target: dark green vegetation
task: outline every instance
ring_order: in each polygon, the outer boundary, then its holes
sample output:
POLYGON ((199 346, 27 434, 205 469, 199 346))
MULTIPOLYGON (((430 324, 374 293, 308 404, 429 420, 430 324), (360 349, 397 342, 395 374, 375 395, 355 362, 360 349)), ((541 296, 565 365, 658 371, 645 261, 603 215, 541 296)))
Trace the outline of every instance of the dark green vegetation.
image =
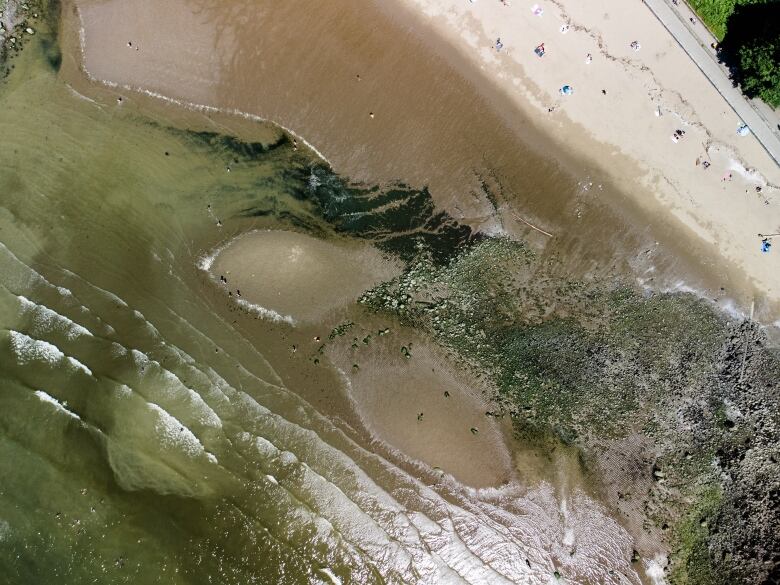
POLYGON ((780 2, 766 2, 738 3, 728 19, 727 31, 719 48, 719 56, 730 68, 734 82, 740 85, 743 92, 749 97, 758 97, 774 107, 780 106, 780 2))
POLYGON ((425 328, 480 373, 488 375, 496 388, 503 415, 510 416, 519 435, 526 441, 549 441, 551 437, 579 448, 586 466, 598 469, 612 445, 647 442, 637 462, 637 452, 626 453, 624 464, 643 466, 637 477, 647 479, 648 492, 631 494, 638 507, 660 529, 665 530, 674 548, 671 579, 675 584, 770 583, 780 575, 780 511, 777 504, 780 485, 780 397, 777 382, 780 371, 779 351, 766 347, 763 333, 753 323, 732 323, 693 295, 673 294, 642 296, 628 288, 550 280, 544 268, 522 244, 503 239, 487 239, 468 247, 446 264, 437 266, 422 254, 404 275, 365 294, 361 301, 374 310, 393 313, 406 323, 425 328))
POLYGON ((444 263, 474 237, 470 228, 459 224, 445 212, 437 210, 427 189, 413 189, 401 184, 381 188, 356 185, 337 175, 320 162, 313 162, 309 154, 295 149, 291 140, 285 134, 269 144, 258 142, 247 143, 232 137, 210 132, 196 132, 165 128, 169 132, 186 142, 189 147, 219 157, 235 179, 233 188, 220 183, 214 188, 203 186, 210 199, 220 206, 227 200, 240 218, 268 218, 269 222, 323 237, 335 234, 370 240, 379 248, 409 262, 425 250, 437 264, 444 263), (260 191, 277 195, 259 198, 253 194, 260 191))
POLYGON ((720 42, 718 56, 730 69, 733 81, 740 86, 744 94, 750 98, 759 97, 774 108, 780 106, 780 3, 776 0, 688 0, 692 7, 720 42))
POLYGON ((766 102, 774 107, 780 106, 780 40, 776 38, 766 44, 755 40, 748 45, 743 46, 739 52, 741 76, 741 86, 744 92, 750 97, 758 96, 766 102))
POLYGON ((719 40, 723 40, 728 28, 729 19, 732 15, 738 6, 760 4, 768 4, 774 2, 774 0, 687 0, 689 5, 693 8, 701 19, 719 40))
MULTIPOLYGON (((438 262, 444 262, 461 245, 469 240, 472 232, 468 227, 456 224, 447 213, 436 210, 428 189, 414 190, 400 184, 383 189, 351 185, 320 164, 299 164, 290 169, 285 179, 287 184, 299 186, 291 194, 298 200, 314 203, 315 213, 334 227, 339 233, 372 240, 380 249, 396 254, 406 261, 413 259, 423 248, 429 251, 438 262)), ((246 217, 267 215, 270 210, 265 207, 253 207, 244 211, 246 217)), ((291 224, 299 226, 304 219, 289 217, 291 224)))

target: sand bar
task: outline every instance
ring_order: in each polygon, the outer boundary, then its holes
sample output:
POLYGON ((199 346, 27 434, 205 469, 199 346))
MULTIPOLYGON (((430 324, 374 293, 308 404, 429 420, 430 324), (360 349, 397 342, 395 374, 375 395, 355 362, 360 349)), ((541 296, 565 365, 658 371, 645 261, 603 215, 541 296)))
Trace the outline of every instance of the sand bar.
POLYGON ((397 274, 398 266, 370 245, 336 244, 299 233, 274 230, 256 230, 240 236, 220 248, 209 267, 213 278, 239 303, 263 313, 269 318, 291 322, 319 320, 335 308, 349 304, 368 288, 397 274))
POLYGON ((499 486, 514 478, 512 460, 507 442, 511 427, 507 422, 485 414, 495 407, 488 399, 492 392, 481 393, 486 387, 428 341, 407 328, 384 336, 371 335, 351 348, 346 342, 329 352, 329 356, 343 372, 358 412, 374 437, 409 457, 422 462, 429 467, 451 475, 460 482, 472 487, 499 486))

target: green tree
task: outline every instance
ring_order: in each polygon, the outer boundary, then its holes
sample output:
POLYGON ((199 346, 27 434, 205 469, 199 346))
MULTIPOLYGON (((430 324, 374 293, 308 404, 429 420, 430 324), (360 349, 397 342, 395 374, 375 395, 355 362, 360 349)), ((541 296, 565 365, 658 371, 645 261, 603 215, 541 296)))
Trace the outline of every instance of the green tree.
POLYGON ((767 103, 774 107, 780 106, 780 41, 776 38, 773 40, 755 39, 739 48, 739 58, 741 73, 741 84, 743 92, 750 97, 758 96, 767 103))

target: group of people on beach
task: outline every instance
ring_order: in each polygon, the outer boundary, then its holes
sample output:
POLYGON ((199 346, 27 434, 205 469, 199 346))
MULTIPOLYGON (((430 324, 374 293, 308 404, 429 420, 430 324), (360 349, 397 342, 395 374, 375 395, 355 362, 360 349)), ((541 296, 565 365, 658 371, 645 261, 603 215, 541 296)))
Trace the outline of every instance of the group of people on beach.
MULTIPOLYGON (((673 133, 670 138, 676 144, 680 142, 686 135, 685 130, 677 128, 673 133)), ((544 41, 533 48, 533 52, 540 58, 544 57, 547 51, 544 41)), ((573 86, 566 84, 559 89, 559 94, 563 96, 571 96, 574 92, 573 86)), ((543 14, 543 8, 538 4, 534 4, 531 8, 532 13, 540 18, 543 14)), ((707 160, 702 161, 698 157, 696 160, 696 166, 701 165, 704 170, 708 169, 711 165, 711 162, 707 160)), ((638 51, 642 48, 639 40, 634 40, 628 46, 634 51, 638 51)), ((560 34, 565 34, 570 30, 571 24, 564 22, 559 29, 560 34)), ((762 252, 768 252, 772 244, 767 240, 762 241, 762 252)), ((494 44, 494 48, 500 52, 504 46, 499 36, 494 44)), ((587 53, 584 60, 586 65, 590 65, 593 61, 593 57, 591 53, 587 53)), ((723 176, 722 181, 732 181, 732 175, 728 170, 723 176)), ((555 112, 556 106, 554 105, 547 108, 548 113, 555 112)), ((656 115, 661 116, 661 110, 659 105, 656 115)), ((505 6, 510 5, 504 0, 500 0, 505 6)), ((695 24, 695 18, 690 18, 690 23, 695 24)), ((607 95, 606 89, 602 89, 601 94, 607 95)), ((761 188, 757 187, 756 192, 761 193, 761 188)), ((677 0, 672 0, 673 4, 678 5, 677 0)), ((718 49, 717 44, 713 44, 713 48, 718 49)), ((748 132, 742 132, 738 131, 742 136, 748 132)), ((748 128, 745 124, 744 128, 748 128)))

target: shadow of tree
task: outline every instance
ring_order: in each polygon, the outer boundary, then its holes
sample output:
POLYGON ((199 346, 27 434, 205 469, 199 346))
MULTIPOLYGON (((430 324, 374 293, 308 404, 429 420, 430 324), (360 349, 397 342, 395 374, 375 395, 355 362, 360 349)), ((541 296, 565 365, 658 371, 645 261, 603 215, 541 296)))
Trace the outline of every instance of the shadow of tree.
POLYGON ((757 47, 764 47, 774 61, 775 68, 780 69, 780 1, 776 0, 759 1, 746 4, 737 4, 727 23, 727 33, 718 48, 718 59, 729 68, 731 78, 735 86, 740 86, 745 95, 752 98, 760 94, 761 84, 755 83, 756 71, 751 67, 746 68, 747 61, 745 57, 745 51, 757 47))

